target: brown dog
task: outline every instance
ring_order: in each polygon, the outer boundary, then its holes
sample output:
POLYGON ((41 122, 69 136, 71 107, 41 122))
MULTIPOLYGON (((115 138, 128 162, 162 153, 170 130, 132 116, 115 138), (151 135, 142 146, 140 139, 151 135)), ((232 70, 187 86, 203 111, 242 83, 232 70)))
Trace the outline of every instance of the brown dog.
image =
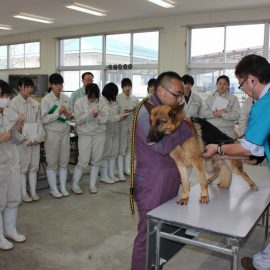
MULTIPOLYGON (((243 170, 243 162, 240 160, 210 160, 205 163, 202 153, 205 145, 204 137, 202 133, 206 128, 202 128, 204 121, 213 128, 215 132, 225 136, 225 135, 207 121, 202 119, 202 123, 198 122, 193 122, 188 118, 186 116, 183 109, 184 107, 184 103, 176 107, 165 105, 154 106, 146 101, 144 105, 150 114, 150 129, 147 137, 148 143, 152 143, 157 142, 165 135, 173 133, 180 125, 185 120, 193 130, 194 136, 188 139, 182 144, 177 146, 170 154, 170 155, 175 161, 181 175, 183 188, 181 199, 177 203, 183 205, 188 203, 189 197, 189 191, 188 168, 193 166, 199 181, 201 189, 200 200, 201 203, 206 203, 209 201, 208 192, 208 183, 212 183, 216 178, 220 178, 219 186, 223 188, 228 188, 230 185, 233 171, 242 176, 245 181, 247 181, 251 189, 257 190, 257 186, 255 184, 243 170), (213 174, 207 181, 205 176, 206 168, 208 173, 212 173, 213 174)), ((216 138, 217 134, 212 134, 216 138)), ((212 130, 208 132, 211 133, 212 130)))

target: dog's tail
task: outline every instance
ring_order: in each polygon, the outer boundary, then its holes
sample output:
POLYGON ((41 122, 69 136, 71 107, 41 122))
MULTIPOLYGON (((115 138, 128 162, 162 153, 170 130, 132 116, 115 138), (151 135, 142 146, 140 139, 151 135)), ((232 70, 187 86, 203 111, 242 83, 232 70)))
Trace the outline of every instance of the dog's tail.
POLYGON ((235 140, 228 136, 222 132, 216 127, 206 120, 202 118, 196 117, 191 117, 191 120, 198 136, 200 137, 203 142, 204 146, 205 145, 212 143, 216 144, 225 143, 233 143, 235 140))

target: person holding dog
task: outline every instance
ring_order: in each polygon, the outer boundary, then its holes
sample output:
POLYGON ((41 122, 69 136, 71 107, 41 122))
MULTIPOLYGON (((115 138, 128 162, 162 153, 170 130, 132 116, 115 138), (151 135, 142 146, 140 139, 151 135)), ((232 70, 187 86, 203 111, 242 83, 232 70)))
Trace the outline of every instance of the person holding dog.
MULTIPOLYGON (((239 89, 243 90, 246 94, 256 100, 251 109, 249 116, 247 128, 244 135, 244 138, 239 139, 240 144, 226 144, 222 145, 210 144, 206 146, 203 155, 205 158, 209 158, 217 153, 228 158, 236 158, 236 157, 249 159, 247 158, 251 155, 258 156, 263 156, 265 152, 268 163, 269 171, 270 169, 270 117, 265 117, 263 121, 261 120, 262 115, 270 115, 270 63, 263 57, 258 55, 252 54, 246 56, 240 60, 235 69, 235 74, 239 82, 239 89)), ((241 263, 245 270, 265 270, 270 269, 270 244, 269 242, 264 250, 254 255, 253 259, 249 257, 242 258, 241 263)))
MULTIPOLYGON (((191 128, 185 121, 178 127, 174 133, 163 137, 158 143, 150 146, 147 142, 147 135, 150 128, 149 117, 149 113, 143 105, 137 114, 135 134, 135 154, 136 162, 134 188, 134 196, 137 204, 139 215, 138 233, 134 241, 131 270, 141 270, 146 268, 146 253, 147 231, 147 219, 146 215, 149 211, 171 199, 177 196, 180 183, 180 176, 176 164, 169 154, 177 145, 181 144, 194 135, 191 128)), ((156 81, 155 88, 155 93, 148 98, 148 102, 154 105, 167 104, 165 105, 175 106, 182 102, 183 84, 180 76, 176 72, 169 71, 160 74, 156 81)))

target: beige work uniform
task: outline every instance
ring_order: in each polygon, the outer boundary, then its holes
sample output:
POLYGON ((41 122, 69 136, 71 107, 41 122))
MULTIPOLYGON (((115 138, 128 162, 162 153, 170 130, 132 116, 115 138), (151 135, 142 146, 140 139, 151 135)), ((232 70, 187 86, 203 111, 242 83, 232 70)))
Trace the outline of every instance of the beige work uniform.
POLYGON ((86 96, 77 100, 74 105, 74 113, 78 136, 78 145, 79 155, 78 160, 77 167, 83 170, 87 167, 89 163, 93 166, 100 166, 101 161, 104 147, 106 127, 106 123, 108 119, 108 108, 106 104, 103 99, 98 99, 100 101, 90 102, 86 96), (90 111, 90 110, 95 108, 99 108, 99 113, 97 117, 94 117, 90 111))
POLYGON ((52 90, 48 95, 43 98, 41 102, 41 120, 44 126, 46 133, 46 137, 44 145, 45 147, 47 167, 48 170, 56 170, 59 168, 66 168, 69 162, 70 152, 70 127, 67 122, 64 123, 60 120, 66 118, 62 115, 59 115, 59 108, 64 105, 68 111, 69 109, 69 98, 65 95, 61 93, 59 97, 56 97, 52 90), (49 113, 56 104, 57 108, 53 113, 49 113))
MULTIPOLYGON (((13 140, 4 143, 0 143, 0 204, 0 212, 1 214, 6 207, 11 208, 17 208, 21 201, 20 171, 19 154, 16 146, 13 140)), ((5 109, 3 114, 0 113, 0 134, 8 130, 9 130, 10 124, 7 119, 6 114, 13 113, 9 109, 5 109)))
MULTIPOLYGON (((185 112, 188 117, 200 117, 202 112, 203 106, 201 97, 195 93, 193 93, 192 90, 187 104, 186 101, 185 101, 185 105, 184 108, 185 112)), ((185 98, 183 96, 183 100, 185 100, 185 98)))
POLYGON ((30 141, 35 141, 39 143, 45 140, 45 131, 41 122, 40 115, 40 103, 33 99, 34 98, 29 97, 25 99, 19 94, 11 100, 8 107, 18 114, 23 113, 25 116, 25 123, 24 121, 25 128, 21 134, 19 134, 18 139, 21 143, 17 145, 20 157, 20 167, 21 173, 37 172, 39 168, 40 152, 40 144, 38 144, 27 146, 25 144, 30 141), (30 128, 27 132, 26 128, 29 124, 34 126, 36 130, 32 130, 32 135, 30 128))
POLYGON ((108 109, 108 120, 106 124, 106 128, 105 141, 103 155, 103 160, 116 159, 118 155, 119 149, 119 137, 120 133, 119 128, 119 124, 120 118, 119 109, 116 103, 116 102, 111 101, 110 103, 106 98, 102 97, 102 98, 107 105, 108 109))
MULTIPOLYGON (((119 151, 119 155, 124 156, 125 154, 130 152, 130 146, 132 127, 133 117, 133 113, 131 113, 124 119, 120 121, 120 140, 119 151)), ((126 93, 122 93, 117 96, 117 104, 119 108, 119 113, 124 113, 125 109, 126 110, 134 109, 137 106, 139 102, 138 98, 135 97, 131 95, 129 97, 124 94, 126 93)))
POLYGON ((202 112, 202 117, 206 118, 207 120, 208 121, 230 137, 233 138, 235 137, 234 130, 234 126, 236 121, 238 121, 240 114, 240 107, 238 99, 235 95, 232 94, 227 92, 221 95, 221 97, 226 99, 228 100, 228 104, 226 110, 228 111, 223 113, 221 118, 214 117, 212 111, 212 107, 214 103, 215 99, 219 94, 217 91, 215 93, 207 98, 205 105, 202 112))

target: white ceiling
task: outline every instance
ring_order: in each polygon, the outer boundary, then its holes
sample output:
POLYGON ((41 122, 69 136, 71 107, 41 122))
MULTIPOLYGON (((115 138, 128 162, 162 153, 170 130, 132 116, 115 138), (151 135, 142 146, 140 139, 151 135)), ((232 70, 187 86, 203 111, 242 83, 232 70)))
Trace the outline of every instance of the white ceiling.
POLYGON ((262 7, 270 7, 270 1, 268 0, 208 0, 174 0, 176 7, 168 9, 161 8, 145 0, 79 0, 73 1, 107 11, 108 15, 104 17, 99 17, 75 11, 65 8, 65 5, 71 3, 71 1, 65 0, 2 0, 0 12, 0 24, 9 25, 14 29, 10 31, 0 30, 0 36, 10 35, 38 31, 48 29, 103 22, 127 20, 148 18, 183 14, 225 10, 230 10, 243 8, 262 7), (13 18, 12 16, 20 12, 28 13, 44 17, 48 17, 53 19, 55 23, 50 25, 13 18))

